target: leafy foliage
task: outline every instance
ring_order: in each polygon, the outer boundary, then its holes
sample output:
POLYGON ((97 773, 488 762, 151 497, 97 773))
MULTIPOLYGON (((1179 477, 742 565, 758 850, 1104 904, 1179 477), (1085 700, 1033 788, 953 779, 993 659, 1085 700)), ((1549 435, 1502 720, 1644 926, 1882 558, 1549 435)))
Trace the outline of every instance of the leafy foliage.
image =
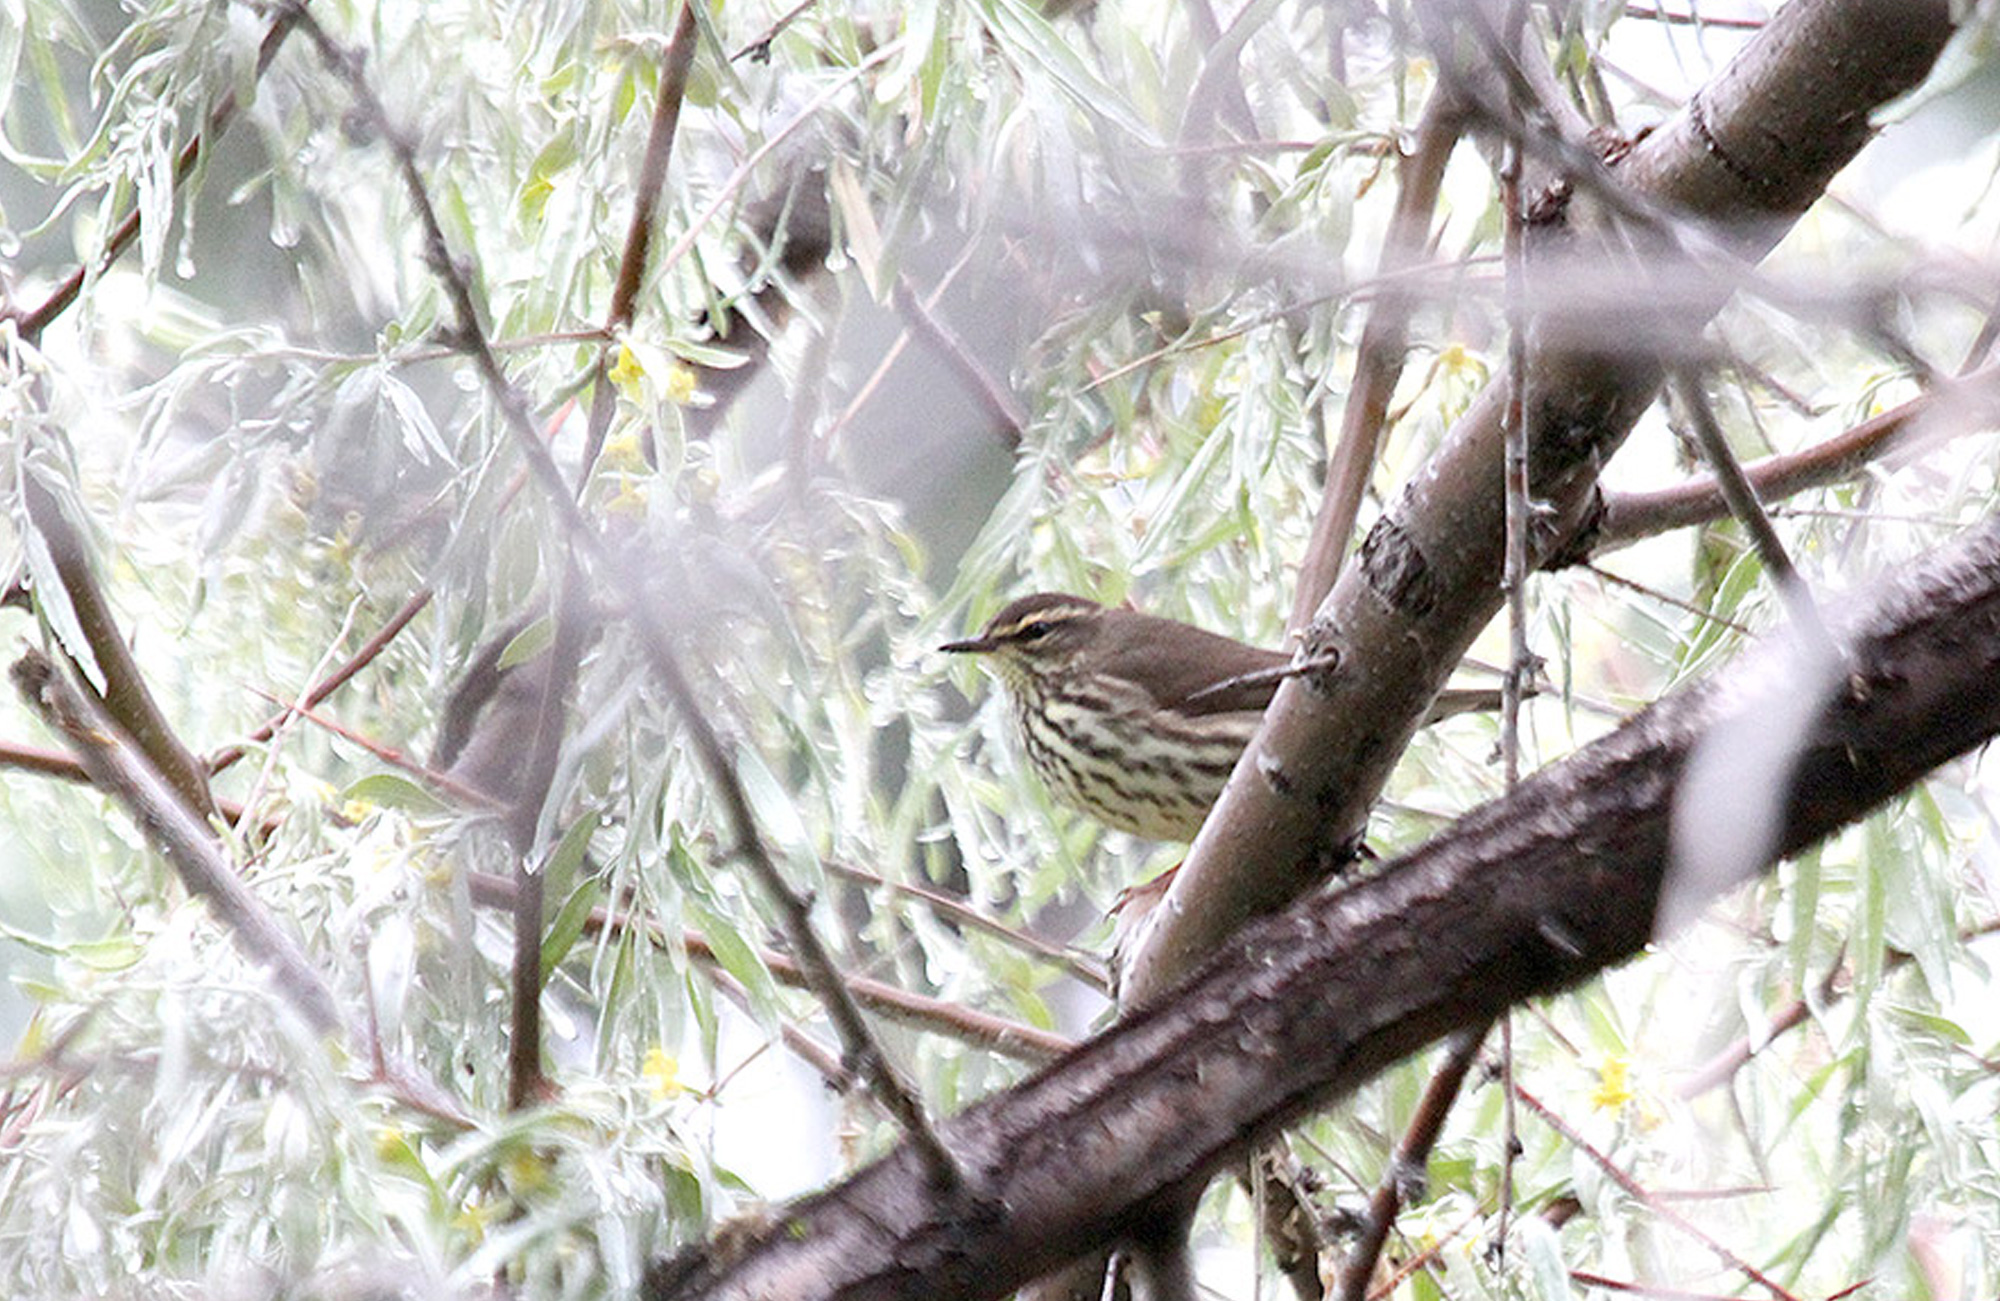
MULTIPOLYGON (((565 472, 578 476, 605 350, 616 411, 580 497, 620 564, 587 577, 594 622, 530 858, 543 866, 547 1096, 509 1110, 512 914, 496 903, 517 862, 487 803, 417 767, 469 662, 498 638, 506 668, 548 656, 568 566, 561 515, 532 485, 496 394, 466 357, 382 130, 296 35, 259 71, 262 11, 207 2, 88 7, 28 0, 0 20, 0 194, 10 311, 43 302, 81 264, 80 296, 36 338, 10 323, 1 387, 21 636, 92 660, 17 488, 29 473, 61 489, 93 531, 91 563, 175 728, 198 751, 246 745, 216 789, 243 810, 222 841, 366 1032, 355 1044, 315 1038, 106 795, 15 770, 0 789, 12 845, 0 899, 13 1051, 0 1122, 0 1281, 29 1296, 161 1288, 469 1293, 499 1275, 529 1296, 629 1293, 648 1258, 894 1140, 875 1108, 851 1094, 804 1157, 742 1139, 816 1103, 760 1074, 788 1030, 829 1042, 815 1002, 797 991, 681 717, 618 611, 623 589, 657 600, 771 852, 848 969, 943 1001, 878 1023, 934 1108, 955 1109, 1026 1069, 978 1040, 972 1013, 1084 1034, 1103 1000, 1033 952, 852 873, 944 890, 1010 926, 1100 952, 1108 902, 1172 855, 1077 823, 1023 779, 981 686, 929 652, 1021 590, 1063 587, 1276 644, 1371 304, 1399 153, 1435 74, 1395 5, 1252 3, 1225 30, 1241 60, 1211 61, 1183 11, 1112 0, 1058 17, 1016 1, 707 6, 636 318, 602 337, 670 34, 660 7, 382 3, 314 11, 364 61, 507 366, 565 472), (424 590, 429 606, 316 713, 246 739, 424 590), (784 249, 817 219, 830 251, 793 266, 784 249), (141 217, 134 257, 104 257, 125 212, 141 217)), ((1523 1114, 1510 1177, 1503 1090, 1485 1086, 1456 1115, 1405 1233, 1409 1296, 1554 1295, 1578 1271, 1725 1293, 1741 1284, 1675 1222, 1681 1217, 1801 1295, 1874 1279, 1901 1295, 1985 1294, 2000 1284, 1989 970, 1991 815, 1971 761, 1648 959, 1515 1022, 1513 1072, 1569 1129, 1523 1114), (1757 1057, 1696 1095, 1678 1086, 1744 1034, 1757 1057), (1765 1036, 1769 1017, 1799 997, 1804 1025, 1765 1036)), ((1989 261, 1991 142, 1917 177, 1889 158, 1806 222, 1768 268, 1794 294, 1742 299, 1715 325, 1714 401, 1747 454, 1808 448, 1981 354, 1986 303, 1949 279, 1989 261)), ((1606 559, 1639 593, 1576 569, 1537 580, 1531 638, 1557 686, 1531 706, 1528 761, 1559 756, 1776 621, 1765 574, 1731 524, 1606 559)), ((1506 356, 1492 171, 1466 148, 1452 164, 1374 492, 1397 493, 1506 356)), ((1787 503, 1780 525, 1809 572, 1839 586, 1891 568, 1994 503, 1994 448, 1971 439, 1787 503)), ((1587 5, 1549 41, 1574 97, 1630 129, 1665 114, 1647 82, 1699 83, 1743 36, 1587 5)), ((1420 736, 1372 830, 1385 854, 1501 791, 1490 720, 1464 718, 1420 736)), ((1426 1076, 1413 1062, 1295 1136, 1331 1210, 1382 1178, 1426 1076)), ((1682 468, 1666 415, 1655 412, 1606 476, 1612 487, 1659 487, 1682 468)), ((1202 1240, 1233 1261, 1255 1232, 1238 1194, 1218 1192, 1202 1240)), ((19 743, 37 726, 10 702, 0 736, 19 743)))

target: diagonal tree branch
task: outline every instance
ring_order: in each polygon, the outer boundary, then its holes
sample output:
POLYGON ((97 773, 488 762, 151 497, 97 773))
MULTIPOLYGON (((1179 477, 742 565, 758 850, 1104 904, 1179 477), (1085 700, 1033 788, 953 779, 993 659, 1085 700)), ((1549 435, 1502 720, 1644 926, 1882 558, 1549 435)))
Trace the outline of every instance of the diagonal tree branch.
MULTIPOLYGON (((1993 427, 2000 422, 2000 367, 1986 367, 1940 390, 1926 393, 1869 419, 1813 447, 1770 457, 1742 467, 1758 496, 1770 500, 1851 479, 1866 466, 1923 446, 1932 438, 1942 439, 1993 427)), ((1702 475, 1666 488, 1640 492, 1605 493, 1602 515, 1582 541, 1598 553, 1672 530, 1724 518, 1730 510, 1713 475, 1702 475)))
MULTIPOLYGON (((205 768, 179 738, 156 701, 114 619, 109 599, 91 569, 82 531, 58 498, 30 466, 20 475, 21 492, 27 512, 63 589, 61 593, 37 592, 37 602, 65 599, 86 642, 93 668, 103 685, 99 705, 128 735, 166 785, 198 819, 216 812, 205 768)), ((64 646, 72 658, 83 648, 64 646)))
MULTIPOLYGON (((1478 398, 1421 475, 1379 521, 1320 609, 1305 641, 1309 653, 1339 647, 1342 670, 1286 682, 1176 879, 1133 963, 1132 989, 1141 1001, 1168 987, 1249 917, 1272 911, 1348 862, 1372 806, 1429 702, 1499 606, 1503 527, 1501 419, 1510 395, 1500 381, 1478 398)), ((1786 7, 1680 115, 1624 154, 1614 175, 1650 210, 1670 211, 1739 258, 1767 251, 1871 135, 1870 111, 1920 82, 1953 31, 1944 0, 1805 0, 1786 7)), ((1552 330, 1529 343, 1530 486, 1545 519, 1539 550, 1546 556, 1588 516, 1598 469, 1659 391, 1662 341, 1644 332, 1630 344, 1552 330)), ((1529 256, 1572 256, 1586 236, 1567 227, 1559 205, 1546 214, 1529 256)), ((1691 334, 1723 303, 1727 287, 1708 284, 1682 304, 1678 329, 1691 334)), ((1606 269, 1622 265, 1624 254, 1613 250, 1606 269)))
POLYGON ((1301 632, 1332 586, 1346 555, 1388 421, 1388 410, 1406 361, 1409 323, 1422 295, 1399 281, 1397 274, 1415 268, 1428 255, 1428 230, 1448 161, 1464 129, 1463 113, 1451 95, 1439 89, 1424 106, 1410 151, 1398 163, 1399 191, 1377 271, 1385 286, 1372 302, 1356 355, 1339 434, 1328 465, 1323 496, 1296 583, 1289 629, 1301 632))
POLYGON ((118 801, 172 866, 189 892, 204 898, 250 956, 271 968, 278 990, 316 1032, 332 1035, 344 1027, 331 992, 298 945, 242 882, 213 833, 188 807, 182 795, 170 787, 143 753, 137 753, 119 727, 47 657, 31 649, 12 668, 16 688, 49 726, 65 737, 92 783, 118 801))
POLYGON ((938 1195, 906 1149, 796 1207, 725 1258, 696 1251, 654 1270, 649 1298, 996 1297, 1072 1257, 1121 1238, 1158 1206, 1197 1188, 1271 1130, 1344 1094, 1401 1057, 1451 1032, 1482 1025, 1510 1005, 1571 987, 1645 949, 1667 914, 1689 920, 1700 905, 1859 818, 1945 762, 2000 734, 2000 520, 1991 520, 1904 571, 1839 628, 1845 671, 1829 682, 1785 771, 1763 788, 1775 815, 1774 838, 1730 863, 1676 867, 1672 832, 1696 749, 1787 712, 1801 691, 1802 652, 1781 638, 1711 680, 1667 697, 1605 739, 1542 771, 1370 879, 1249 926, 1171 999, 1155 1002, 1022 1086, 978 1105, 943 1126, 965 1178, 956 1195, 938 1195))

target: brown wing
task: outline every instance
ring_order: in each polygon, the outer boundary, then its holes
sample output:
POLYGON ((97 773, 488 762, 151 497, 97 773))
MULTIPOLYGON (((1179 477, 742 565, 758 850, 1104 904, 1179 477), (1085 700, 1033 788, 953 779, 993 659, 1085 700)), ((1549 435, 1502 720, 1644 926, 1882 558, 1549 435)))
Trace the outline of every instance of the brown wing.
POLYGON ((1103 663, 1119 675, 1146 686, 1160 705, 1192 716, 1266 709, 1279 683, 1272 678, 1211 691, 1205 690, 1247 674, 1265 674, 1290 662, 1290 655, 1255 647, 1187 625, 1151 616, 1128 614, 1104 630, 1103 663))

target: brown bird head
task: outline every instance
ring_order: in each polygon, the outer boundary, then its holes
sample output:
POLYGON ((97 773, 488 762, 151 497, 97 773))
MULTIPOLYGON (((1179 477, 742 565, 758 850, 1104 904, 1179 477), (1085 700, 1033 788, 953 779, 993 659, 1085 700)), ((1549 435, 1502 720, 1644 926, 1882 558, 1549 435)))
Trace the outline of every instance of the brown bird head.
POLYGON ((1071 672, 1102 634, 1108 610, 1098 603, 1071 594, 1042 592, 1015 599, 993 616, 977 636, 940 645, 941 652, 984 654, 1006 684, 1018 687, 1071 672))

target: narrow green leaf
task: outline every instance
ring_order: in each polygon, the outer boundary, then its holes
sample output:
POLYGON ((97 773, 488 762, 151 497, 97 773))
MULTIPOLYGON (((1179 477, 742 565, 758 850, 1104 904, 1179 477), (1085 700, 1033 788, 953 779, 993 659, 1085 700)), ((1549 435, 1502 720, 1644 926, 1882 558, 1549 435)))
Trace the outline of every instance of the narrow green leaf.
POLYGON ((555 620, 550 616, 543 616, 532 621, 511 639, 503 650, 498 662, 499 669, 506 670, 532 661, 546 651, 553 642, 556 632, 555 620))
POLYGON ((366 776, 349 785, 342 793, 343 800, 420 813, 444 812, 447 806, 422 786, 398 773, 378 772, 366 776))

